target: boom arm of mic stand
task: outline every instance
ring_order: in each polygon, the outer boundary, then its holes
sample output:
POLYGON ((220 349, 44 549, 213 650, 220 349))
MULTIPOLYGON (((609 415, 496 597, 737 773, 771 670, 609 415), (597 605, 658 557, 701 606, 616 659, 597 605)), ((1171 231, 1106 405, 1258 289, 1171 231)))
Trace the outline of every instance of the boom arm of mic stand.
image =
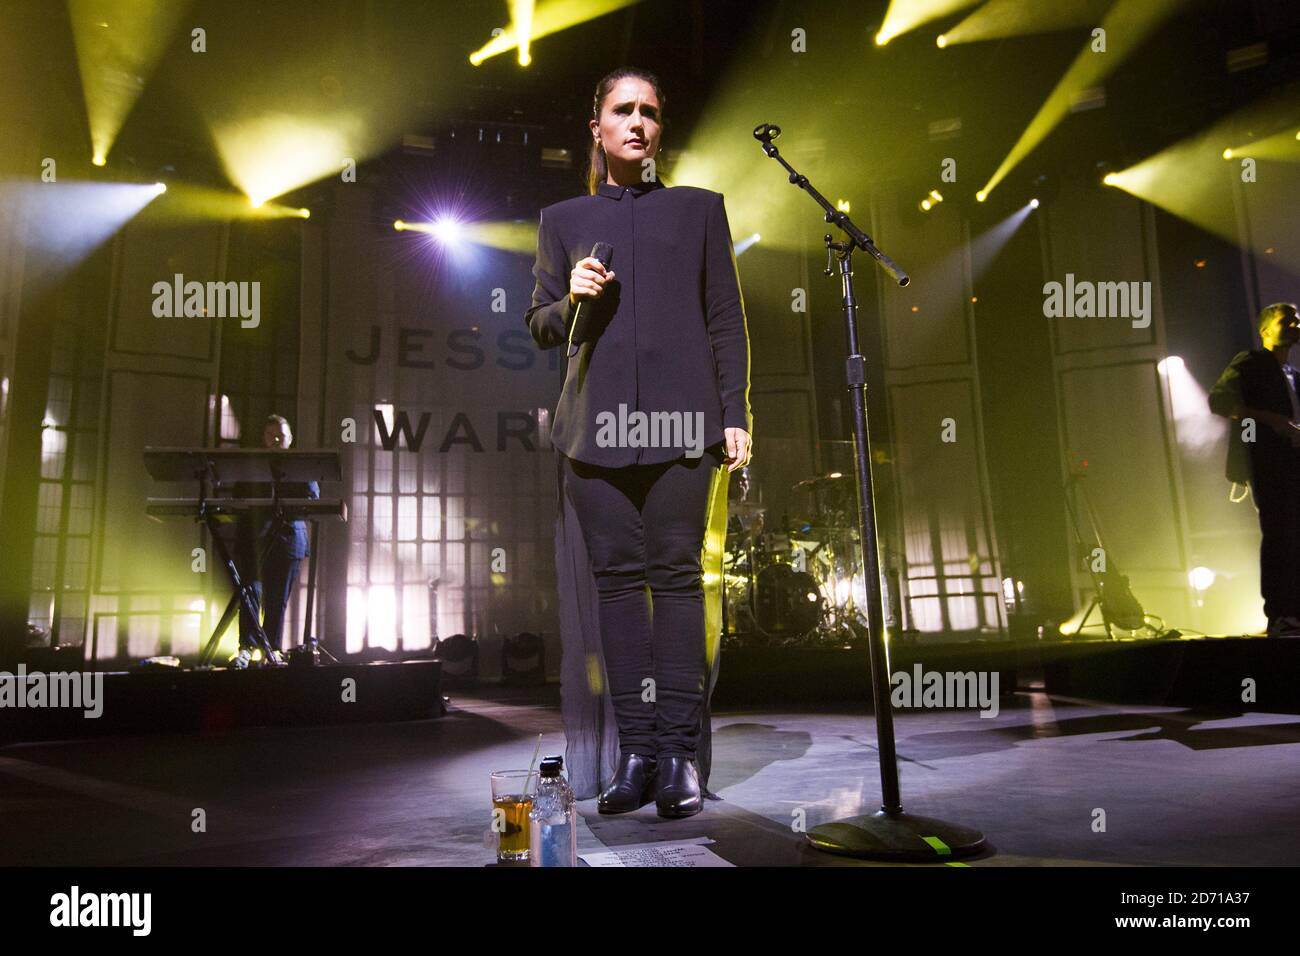
POLYGON ((782 165, 789 173, 789 181, 806 191, 825 211, 825 221, 838 227, 849 237, 854 244, 872 257, 902 286, 910 284, 910 277, 888 256, 879 249, 870 237, 853 223, 848 214, 835 208, 811 185, 806 176, 799 173, 781 156, 776 146, 770 141, 761 142, 763 151, 782 165))
POLYGON ((827 213, 826 220, 837 226, 849 236, 857 246, 875 259, 897 282, 900 287, 910 284, 910 277, 888 256, 879 249, 870 238, 857 227, 843 211, 835 210, 827 213))

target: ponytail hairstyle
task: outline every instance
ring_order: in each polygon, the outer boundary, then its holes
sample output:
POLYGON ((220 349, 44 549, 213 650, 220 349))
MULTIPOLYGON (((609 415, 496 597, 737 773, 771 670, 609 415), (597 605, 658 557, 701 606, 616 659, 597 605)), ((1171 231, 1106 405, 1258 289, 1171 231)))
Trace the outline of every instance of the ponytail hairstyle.
MULTIPOLYGON (((661 127, 664 122, 664 114, 666 110, 666 100, 657 77, 648 71, 631 67, 622 67, 607 74, 597 83, 592 107, 591 118, 599 121, 604 101, 618 80, 630 77, 641 79, 652 86, 659 101, 661 127)), ((587 175, 587 185, 589 194, 595 194, 600 183, 606 182, 608 172, 606 157, 599 141, 593 140, 589 147, 589 157, 587 175)))

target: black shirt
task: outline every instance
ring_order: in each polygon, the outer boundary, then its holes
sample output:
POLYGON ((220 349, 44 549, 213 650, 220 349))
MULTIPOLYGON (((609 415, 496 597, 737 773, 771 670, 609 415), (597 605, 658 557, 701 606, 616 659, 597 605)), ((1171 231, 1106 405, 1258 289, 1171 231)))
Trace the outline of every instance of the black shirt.
POLYGON ((566 347, 574 310, 568 301, 570 271, 600 240, 614 247, 609 267, 616 275, 598 299, 585 301, 582 327, 592 329, 569 363, 551 434, 552 445, 569 458, 608 467, 665 462, 681 456, 686 447, 709 447, 724 440, 723 428, 737 427, 753 433, 749 397, 749 342, 735 258, 722 194, 710 190, 652 182, 631 187, 600 183, 597 193, 552 204, 542 210, 534 275, 537 283, 525 319, 540 348, 566 347), (703 434, 682 445, 610 442, 610 421, 639 411, 666 423, 673 412, 703 426, 703 434))
MULTIPOLYGON (((1283 367, 1269 351, 1259 349, 1237 353, 1209 393, 1209 406, 1214 413, 1228 416, 1238 402, 1248 407, 1276 412, 1290 419, 1295 414, 1283 367)), ((1261 422, 1256 422, 1253 442, 1243 441, 1241 423, 1234 423, 1229 433, 1229 451, 1226 475, 1232 481, 1266 480, 1273 475, 1292 472, 1300 466, 1300 450, 1261 422)))

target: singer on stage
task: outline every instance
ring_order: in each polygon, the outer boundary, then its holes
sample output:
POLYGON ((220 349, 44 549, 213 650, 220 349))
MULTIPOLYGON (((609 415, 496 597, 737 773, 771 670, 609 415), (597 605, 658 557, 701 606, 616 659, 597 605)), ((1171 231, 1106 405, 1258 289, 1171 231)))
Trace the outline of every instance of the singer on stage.
POLYGON ((654 75, 621 68, 597 83, 589 125, 592 140, 587 194, 542 209, 535 267, 536 286, 526 319, 538 346, 571 352, 550 438, 562 459, 562 481, 577 516, 598 594, 599 636, 618 733, 618 766, 597 799, 600 813, 636 810, 653 796, 661 817, 686 817, 703 809, 697 754, 705 705, 706 633, 701 556, 713 488, 750 461, 752 417, 749 401, 749 347, 743 302, 723 196, 707 189, 663 184, 653 162, 660 146, 665 98, 654 75), (663 428, 610 428, 638 412, 663 428), (604 264, 589 254, 598 242, 610 247, 604 264))

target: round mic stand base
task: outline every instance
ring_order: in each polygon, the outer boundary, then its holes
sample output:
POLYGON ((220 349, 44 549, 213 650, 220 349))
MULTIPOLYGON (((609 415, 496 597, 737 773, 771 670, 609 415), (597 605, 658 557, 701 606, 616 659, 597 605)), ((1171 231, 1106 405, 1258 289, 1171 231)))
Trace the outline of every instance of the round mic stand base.
POLYGON ((985 836, 977 830, 935 819, 902 812, 891 814, 881 810, 874 814, 858 816, 813 827, 805 835, 809 843, 824 852, 851 857, 896 862, 942 862, 949 859, 981 853, 986 845, 985 836))

